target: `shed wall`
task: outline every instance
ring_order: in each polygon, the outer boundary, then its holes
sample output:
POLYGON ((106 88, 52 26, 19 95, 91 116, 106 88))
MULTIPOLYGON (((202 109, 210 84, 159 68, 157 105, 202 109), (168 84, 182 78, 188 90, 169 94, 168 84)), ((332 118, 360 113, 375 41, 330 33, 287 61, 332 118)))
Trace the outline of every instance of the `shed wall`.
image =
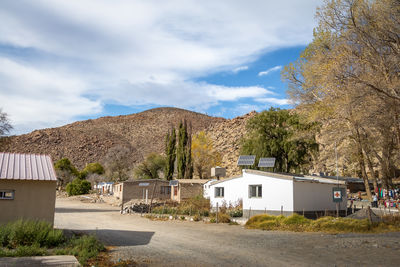
MULTIPOLYGON (((332 199, 332 188, 338 186, 335 184, 326 184, 294 181, 294 207, 296 212, 308 211, 322 211, 326 210, 328 211, 332 211, 336 210, 336 205, 332 199)), ((346 191, 346 186, 341 185, 345 194, 342 199, 344 200, 340 206, 341 210, 345 210, 346 206, 345 204, 347 200, 346 191)))
POLYGON ((15 190, 14 196, 14 200, 8 200, 0 199, 0 223, 7 223, 7 222, 19 219, 26 219, 43 220, 53 224, 54 222, 56 191, 56 181, 42 181, 20 180, 4 180, 3 178, 0 182, 0 189, 4 189, 15 190))

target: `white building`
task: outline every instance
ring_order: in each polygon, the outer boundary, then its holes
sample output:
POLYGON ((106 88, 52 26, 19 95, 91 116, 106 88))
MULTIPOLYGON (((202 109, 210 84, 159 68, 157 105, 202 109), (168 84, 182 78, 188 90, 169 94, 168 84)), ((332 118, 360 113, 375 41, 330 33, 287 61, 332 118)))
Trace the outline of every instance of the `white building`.
POLYGON ((305 176, 286 174, 281 174, 252 170, 243 170, 242 176, 218 181, 211 182, 209 189, 210 201, 212 207, 227 205, 235 205, 238 201, 242 200, 244 217, 248 217, 260 213, 277 214, 289 215, 295 213, 315 215, 316 212, 335 211, 337 205, 333 201, 333 188, 341 187, 342 195, 342 201, 339 206, 342 211, 346 208, 346 186, 344 181, 339 181, 339 187, 336 180, 329 179, 311 176, 305 176))
POLYGON ((97 189, 100 194, 113 194, 113 187, 114 183, 112 182, 101 182, 96 185, 93 186, 94 189, 97 189))

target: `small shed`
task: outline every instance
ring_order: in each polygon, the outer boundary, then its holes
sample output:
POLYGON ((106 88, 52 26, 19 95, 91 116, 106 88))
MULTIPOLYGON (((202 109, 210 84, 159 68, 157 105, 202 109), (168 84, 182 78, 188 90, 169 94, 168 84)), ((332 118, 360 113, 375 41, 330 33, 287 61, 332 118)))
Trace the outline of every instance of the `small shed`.
POLYGON ((55 204, 56 194, 56 186, 57 180, 53 164, 50 156, 44 155, 7 153, 0 153, 0 224, 20 219, 29 219, 46 221, 52 224, 54 223, 55 204))
POLYGON ((149 202, 152 197, 155 199, 171 199, 171 188, 168 181, 159 179, 149 179, 145 180, 126 181, 114 184, 113 191, 114 197, 123 202, 131 201, 132 199, 141 200, 145 202, 149 202))
POLYGON ((311 176, 306 176, 291 174, 282 174, 253 170, 243 170, 242 176, 218 181, 212 182, 210 186, 210 202, 213 207, 227 205, 234 205, 241 201, 243 204, 243 212, 244 216, 249 217, 259 213, 265 213, 277 215, 281 214, 286 215, 297 213, 314 216, 317 213, 332 212, 336 210, 336 204, 333 200, 333 190, 340 187, 341 195, 340 209, 345 210, 347 201, 346 196, 346 185, 344 181, 339 181, 311 176))
POLYGON ((177 180, 172 180, 171 183, 171 199, 175 201, 180 202, 183 200, 200 195, 203 195, 203 185, 209 181, 210 180, 202 179, 179 179, 177 180))

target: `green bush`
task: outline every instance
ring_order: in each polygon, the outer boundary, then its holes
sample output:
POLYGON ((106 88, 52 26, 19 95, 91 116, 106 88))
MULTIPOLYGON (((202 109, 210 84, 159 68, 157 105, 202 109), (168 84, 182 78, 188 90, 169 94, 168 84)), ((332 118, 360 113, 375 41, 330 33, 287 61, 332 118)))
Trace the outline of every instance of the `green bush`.
POLYGON ((0 226, 0 257, 14 257, 29 256, 54 255, 75 255, 83 266, 89 258, 93 258, 97 256, 99 252, 104 250, 104 246, 93 236, 89 236, 73 237, 69 239, 66 238, 62 230, 54 229, 52 225, 48 222, 27 220, 27 221, 20 220, 0 226))
POLYGON ((89 181, 83 179, 75 178, 73 181, 67 184, 66 190, 69 196, 76 195, 88 194, 91 188, 91 185, 89 181))
POLYGON ((77 256, 78 259, 81 264, 84 264, 88 259, 96 257, 99 253, 100 251, 104 251, 105 249, 102 243, 100 243, 94 236, 90 236, 84 235, 86 236, 76 237, 72 238, 69 243, 67 247, 68 254, 73 254, 71 255, 77 256))
POLYGON ((229 211, 229 215, 232 217, 241 217, 243 216, 243 212, 242 209, 234 209, 229 211))
POLYGON ((41 221, 34 221, 26 220, 28 221, 19 220, 0 227, 0 240, 1 246, 11 248, 16 248, 20 246, 31 246, 35 244, 39 245, 41 247, 53 247, 58 245, 64 242, 65 240, 62 230, 53 229, 52 225, 49 223, 41 221))

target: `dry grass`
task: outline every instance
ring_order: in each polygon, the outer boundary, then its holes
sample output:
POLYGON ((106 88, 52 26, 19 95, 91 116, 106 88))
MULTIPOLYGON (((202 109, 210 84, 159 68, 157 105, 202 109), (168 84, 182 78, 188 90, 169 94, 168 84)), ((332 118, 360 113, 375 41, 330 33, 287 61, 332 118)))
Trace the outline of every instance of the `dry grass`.
POLYGON ((246 227, 251 229, 274 230, 280 230, 300 232, 316 232, 339 233, 347 233, 351 232, 362 233, 372 233, 387 232, 400 231, 400 216, 392 216, 389 218, 384 219, 384 222, 378 223, 371 223, 366 219, 362 220, 346 218, 338 218, 327 216, 314 220, 308 219, 300 215, 296 214, 287 217, 281 216, 274 216, 265 214, 263 215, 258 215, 254 216, 247 221, 246 227))

